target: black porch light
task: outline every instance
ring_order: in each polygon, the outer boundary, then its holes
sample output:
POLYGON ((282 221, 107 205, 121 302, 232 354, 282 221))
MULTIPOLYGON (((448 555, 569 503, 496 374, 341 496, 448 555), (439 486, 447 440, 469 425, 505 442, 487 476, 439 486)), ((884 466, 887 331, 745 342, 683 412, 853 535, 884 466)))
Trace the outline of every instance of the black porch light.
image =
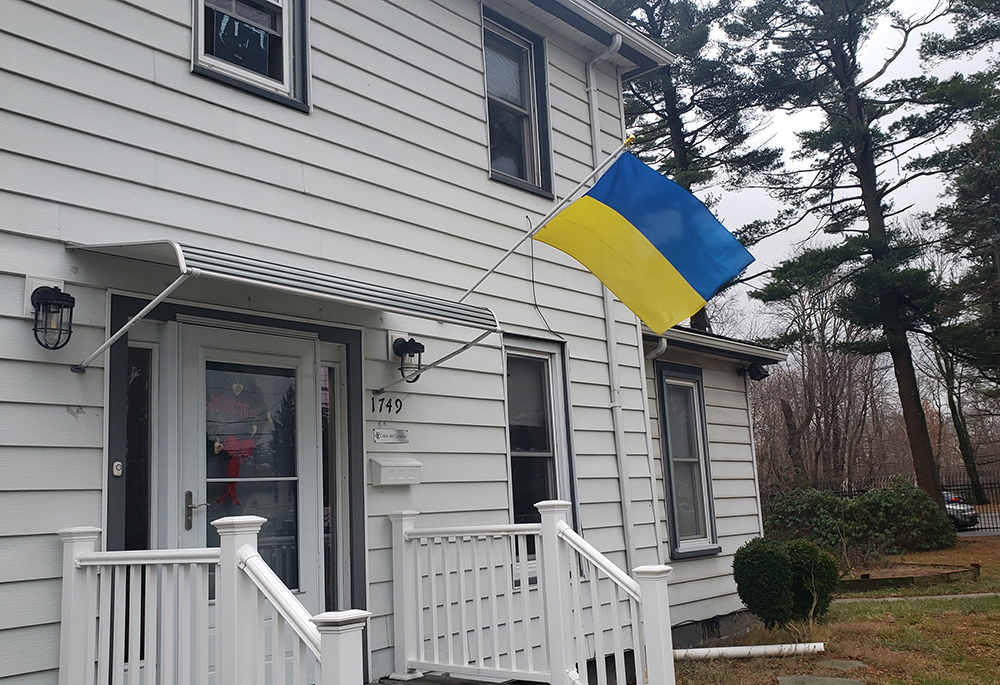
POLYGON ((43 286, 34 290, 31 295, 31 303, 34 309, 34 323, 33 330, 35 339, 44 349, 55 350, 62 348, 69 342, 72 332, 72 317, 76 299, 57 287, 43 286))
POLYGON ((408 340, 403 338, 396 338, 393 342, 392 348, 393 354, 400 358, 400 363, 399 370, 403 378, 410 383, 415 382, 419 377, 422 366, 422 354, 425 350, 425 346, 411 337, 408 340))

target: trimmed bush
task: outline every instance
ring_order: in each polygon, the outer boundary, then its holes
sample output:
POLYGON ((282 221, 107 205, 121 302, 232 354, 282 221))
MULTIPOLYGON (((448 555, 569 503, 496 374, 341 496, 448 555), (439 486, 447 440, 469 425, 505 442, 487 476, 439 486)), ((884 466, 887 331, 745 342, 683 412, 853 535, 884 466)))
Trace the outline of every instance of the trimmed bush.
POLYGON ((890 553, 896 553, 950 547, 956 544, 957 538, 945 513, 930 497, 925 491, 901 479, 894 479, 887 487, 871 490, 857 497, 851 504, 859 509, 855 516, 867 523, 868 531, 884 534, 890 553))
POLYGON ((890 553, 943 548, 953 546, 957 540, 945 514, 924 491, 902 479, 896 479, 889 486, 871 490, 852 500, 843 499, 828 491, 821 491, 811 488, 801 488, 773 498, 764 505, 765 535, 784 541, 804 538, 833 553, 850 567, 849 558, 857 561, 890 553))
POLYGON ((828 610, 833 598, 835 588, 840 578, 840 573, 837 561, 830 553, 823 550, 809 540, 799 539, 787 543, 786 548, 791 563, 792 579, 791 589, 792 597, 792 607, 791 618, 797 620, 809 620, 824 615, 828 610))
POLYGON ((752 613, 760 619, 768 628, 788 622, 792 614, 792 568, 790 558, 782 543, 766 538, 755 538, 736 550, 733 562, 733 572, 739 597, 752 613))

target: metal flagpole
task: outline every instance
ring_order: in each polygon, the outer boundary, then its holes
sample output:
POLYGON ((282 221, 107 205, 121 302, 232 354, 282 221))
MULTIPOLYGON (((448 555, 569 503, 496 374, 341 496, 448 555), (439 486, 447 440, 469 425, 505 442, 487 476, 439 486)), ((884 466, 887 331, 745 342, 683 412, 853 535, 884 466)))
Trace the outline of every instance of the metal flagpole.
POLYGON ((629 135, 618 148, 614 151, 538 222, 538 224, 526 233, 490 268, 469 288, 456 301, 460 303, 480 285, 509 257, 525 242, 545 226, 565 205, 569 204, 577 193, 610 164, 635 140, 635 135, 629 135))

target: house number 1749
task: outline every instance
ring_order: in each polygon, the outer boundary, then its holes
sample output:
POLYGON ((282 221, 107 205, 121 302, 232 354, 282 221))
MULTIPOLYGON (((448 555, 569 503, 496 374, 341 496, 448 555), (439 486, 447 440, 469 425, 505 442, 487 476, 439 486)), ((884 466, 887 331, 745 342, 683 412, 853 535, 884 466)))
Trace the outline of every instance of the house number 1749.
POLYGON ((403 401, 401 398, 373 397, 371 399, 373 414, 399 414, 403 407, 403 401))

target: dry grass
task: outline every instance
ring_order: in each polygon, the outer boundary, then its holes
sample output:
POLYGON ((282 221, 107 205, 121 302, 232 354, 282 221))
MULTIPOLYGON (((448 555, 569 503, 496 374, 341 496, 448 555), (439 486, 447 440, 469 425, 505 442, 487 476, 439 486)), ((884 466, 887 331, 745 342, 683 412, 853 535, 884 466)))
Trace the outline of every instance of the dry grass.
MULTIPOLYGON (((742 660, 723 659, 707 662, 680 662, 676 663, 678 685, 776 685, 778 675, 807 675, 856 678, 867 685, 1000 685, 1000 597, 962 597, 945 599, 912 599, 888 602, 876 600, 834 604, 829 615, 812 629, 756 631, 732 644, 762 644, 823 641, 827 646, 824 654, 795 657, 742 660), (829 659, 846 659, 864 662, 868 667, 845 674, 817 663, 829 659)), ((955 565, 982 564, 981 581, 917 588, 920 593, 946 594, 967 585, 965 592, 1000 591, 1000 536, 962 539, 954 549, 906 555, 905 562, 955 565)))

